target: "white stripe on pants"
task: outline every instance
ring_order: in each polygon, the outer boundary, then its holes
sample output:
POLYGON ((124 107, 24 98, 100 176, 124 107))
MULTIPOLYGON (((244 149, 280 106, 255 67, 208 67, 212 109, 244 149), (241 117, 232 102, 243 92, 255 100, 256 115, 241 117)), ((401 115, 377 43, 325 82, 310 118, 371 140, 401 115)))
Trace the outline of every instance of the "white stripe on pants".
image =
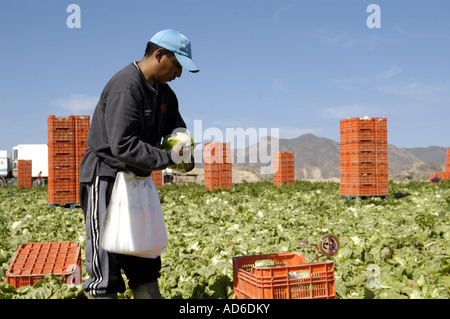
POLYGON ((82 203, 85 203, 83 209, 85 211, 86 231, 86 270, 90 276, 83 284, 83 288, 87 294, 94 295, 98 295, 113 292, 123 292, 125 289, 125 285, 121 276, 120 269, 115 266, 116 257, 103 249, 100 244, 107 216, 107 206, 114 183, 112 179, 96 177, 92 184, 85 184, 85 190, 79 193, 83 196, 82 203))

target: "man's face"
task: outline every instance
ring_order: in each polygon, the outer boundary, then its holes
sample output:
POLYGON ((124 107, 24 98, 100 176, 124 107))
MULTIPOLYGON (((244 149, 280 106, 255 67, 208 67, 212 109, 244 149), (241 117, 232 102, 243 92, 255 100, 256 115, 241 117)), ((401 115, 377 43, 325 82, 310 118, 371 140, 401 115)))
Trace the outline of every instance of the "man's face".
POLYGON ((182 72, 182 67, 178 61, 175 56, 168 57, 164 54, 161 59, 160 61, 160 65, 157 76, 156 77, 156 81, 161 84, 164 84, 171 81, 176 79, 176 78, 181 76, 182 72))

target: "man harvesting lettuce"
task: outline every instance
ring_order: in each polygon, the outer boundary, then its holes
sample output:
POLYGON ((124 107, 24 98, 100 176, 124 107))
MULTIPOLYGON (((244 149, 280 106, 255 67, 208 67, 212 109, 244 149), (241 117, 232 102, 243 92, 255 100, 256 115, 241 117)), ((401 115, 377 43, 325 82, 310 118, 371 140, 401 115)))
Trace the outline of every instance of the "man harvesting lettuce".
POLYGON ((86 267, 89 277, 82 285, 87 294, 99 298, 117 298, 117 293, 126 291, 120 270, 125 272, 135 299, 161 298, 157 281, 161 267, 161 258, 145 258, 108 252, 100 246, 106 218, 106 213, 117 172, 130 172, 139 177, 149 177, 154 170, 161 170, 171 166, 182 165, 187 172, 193 168, 192 145, 190 138, 168 143, 168 137, 164 140, 165 147, 157 147, 163 137, 171 136, 173 132, 187 127, 179 111, 177 97, 167 83, 180 77, 184 68, 191 72, 200 71, 192 60, 190 41, 178 31, 170 30, 163 30, 154 35, 147 45, 144 57, 139 61, 132 62, 113 76, 104 89, 92 117, 91 127, 87 141, 88 148, 83 158, 80 168, 80 197, 86 223, 86 267))

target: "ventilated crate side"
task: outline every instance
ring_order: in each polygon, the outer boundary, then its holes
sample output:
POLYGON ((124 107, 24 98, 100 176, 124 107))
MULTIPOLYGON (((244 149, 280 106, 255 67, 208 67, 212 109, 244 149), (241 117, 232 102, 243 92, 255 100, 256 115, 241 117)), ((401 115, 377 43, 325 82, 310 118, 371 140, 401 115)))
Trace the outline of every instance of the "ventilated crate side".
POLYGON ((273 184, 277 186, 281 186, 286 184, 293 185, 295 184, 295 161, 294 163, 295 157, 294 152, 276 152, 272 154, 273 181, 273 184))
POLYGON ((232 185, 232 168, 231 147, 231 143, 213 142, 204 143, 203 159, 204 158, 205 187, 206 191, 209 191, 220 189, 231 189, 232 185))
POLYGON ((161 170, 156 170, 151 172, 151 177, 156 188, 160 189, 163 188, 163 171, 161 170))
POLYGON ((296 253, 280 253, 274 254, 233 257, 233 286, 236 299, 335 299, 334 266, 333 262, 317 263, 307 263, 302 254, 296 253), (262 262, 262 265, 257 264, 262 262))
POLYGON ((32 160, 18 160, 18 172, 17 183, 17 187, 30 188, 32 188, 32 160))
POLYGON ((6 277, 7 283, 17 288, 24 286, 31 285, 43 279, 46 274, 53 274, 65 278, 66 284, 81 284, 82 279, 81 276, 81 253, 80 244, 76 242, 45 242, 43 243, 31 243, 21 244, 16 251, 6 273, 6 277))
POLYGON ((389 196, 388 186, 387 127, 387 122, 386 118, 353 118, 340 121, 340 171, 341 183, 340 194, 346 196, 389 196))

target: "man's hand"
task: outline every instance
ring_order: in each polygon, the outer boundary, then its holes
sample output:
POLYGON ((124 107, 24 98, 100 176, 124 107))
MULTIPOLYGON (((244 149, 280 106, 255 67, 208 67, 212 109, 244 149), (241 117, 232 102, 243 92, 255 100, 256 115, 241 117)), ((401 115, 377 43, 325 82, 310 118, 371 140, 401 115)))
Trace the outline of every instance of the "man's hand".
POLYGON ((192 170, 195 166, 194 158, 192 154, 191 157, 189 161, 187 162, 183 162, 183 164, 184 168, 183 166, 185 172, 188 172, 192 170))
POLYGON ((191 161, 192 154, 191 153, 191 145, 190 141, 188 142, 181 142, 175 145, 170 152, 170 154, 171 158, 174 163, 178 164, 182 162, 186 163, 190 163, 191 161))

